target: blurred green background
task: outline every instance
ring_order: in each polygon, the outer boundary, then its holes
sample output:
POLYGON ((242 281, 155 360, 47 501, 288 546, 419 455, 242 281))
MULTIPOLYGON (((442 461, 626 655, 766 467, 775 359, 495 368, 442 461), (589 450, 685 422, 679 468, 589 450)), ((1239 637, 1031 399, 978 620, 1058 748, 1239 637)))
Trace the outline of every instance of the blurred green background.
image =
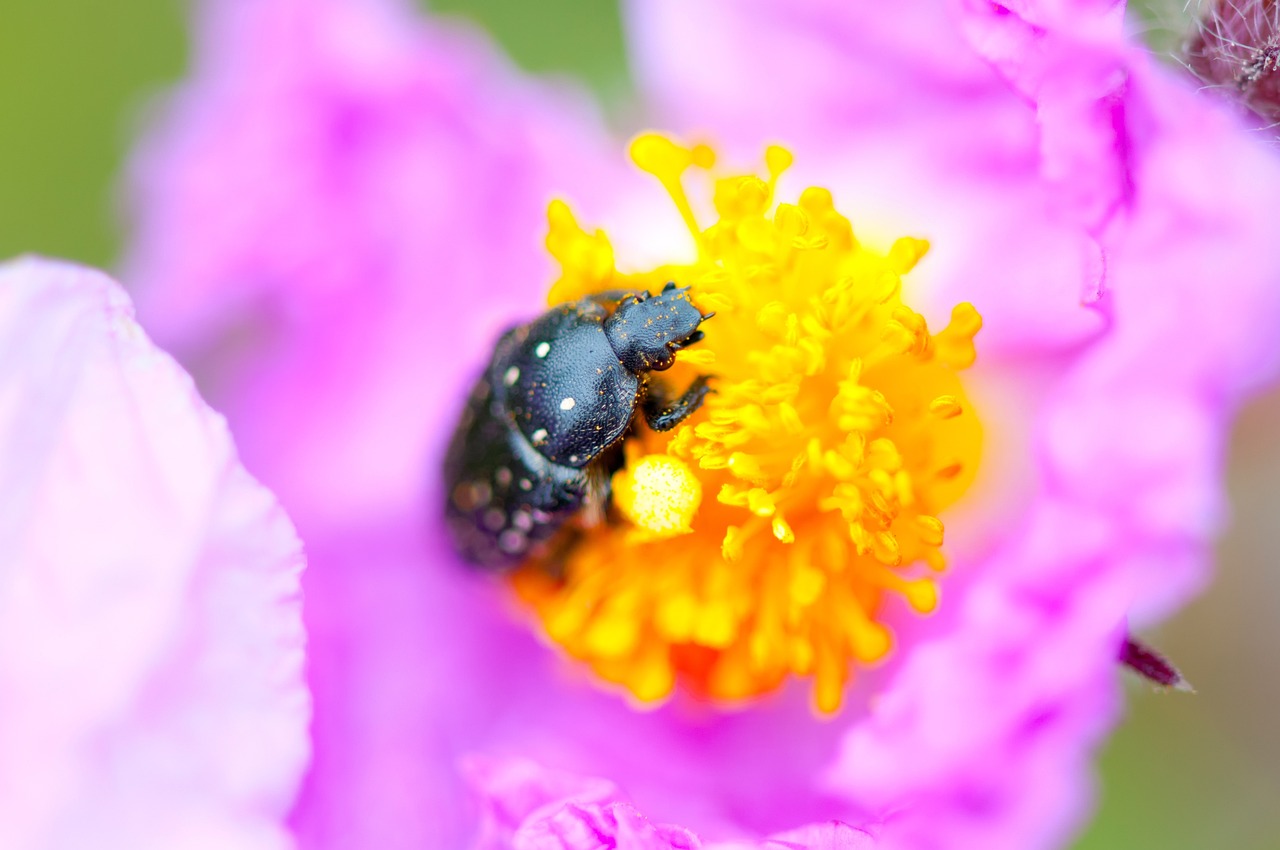
MULTIPOLYGON (((1153 638, 1180 664, 1199 693, 1162 695, 1131 681, 1129 717, 1101 755, 1103 794, 1099 815, 1079 841, 1080 849, 1159 848, 1166 850, 1280 850, 1280 663, 1274 653, 1280 646, 1280 572, 1271 553, 1273 520, 1280 515, 1280 395, 1279 391, 1255 403, 1240 419, 1230 455, 1230 483, 1236 523, 1222 541, 1220 578, 1208 592, 1153 638)), ((0 256, 36 251, 110 268, 122 244, 115 192, 124 158, 149 98, 182 76, 186 56, 185 5, 177 0, 131 0, 106 4, 83 0, 0 0, 0 256)), ((522 67, 534 72, 577 75, 610 103, 625 103, 631 94, 618 11, 612 0, 439 0, 434 10, 468 18, 489 30, 522 67)), ((1156 51, 1176 45, 1188 22, 1181 0, 1150 0, 1133 9, 1134 21, 1156 51)))

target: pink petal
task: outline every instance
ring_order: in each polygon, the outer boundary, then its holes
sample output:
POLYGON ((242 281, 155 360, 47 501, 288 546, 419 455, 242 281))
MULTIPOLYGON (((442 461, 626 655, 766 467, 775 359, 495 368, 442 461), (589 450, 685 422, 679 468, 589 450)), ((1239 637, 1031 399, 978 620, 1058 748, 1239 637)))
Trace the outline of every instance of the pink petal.
POLYGON ((1115 654, 1125 619, 1167 611, 1201 581, 1220 497, 1217 461, 1231 404, 1274 372, 1277 263, 1265 234, 1268 188, 1280 185, 1269 155, 1121 39, 1114 3, 1019 3, 1008 21, 984 17, 997 8, 914 0, 888 5, 811 0, 689 4, 660 0, 631 6, 642 77, 669 127, 703 130, 741 159, 780 139, 800 155, 789 192, 811 181, 831 186, 865 239, 914 232, 935 245, 911 283, 935 327, 953 302, 972 299, 987 320, 974 386, 989 430, 987 472, 969 516, 954 512, 955 569, 941 613, 927 622, 901 617, 899 658, 863 678, 840 719, 818 723, 797 689, 736 715, 679 702, 642 714, 564 665, 503 608, 494 587, 458 564, 434 524, 439 456, 464 388, 500 325, 535 313, 551 271, 538 246, 546 197, 567 190, 595 223, 617 206, 648 239, 647 197, 613 168, 622 159, 577 102, 519 81, 481 45, 420 22, 397 3, 374 0, 232 0, 208 11, 198 74, 137 160, 143 227, 133 261, 153 314, 174 338, 247 340, 248 352, 210 375, 254 469, 280 491, 309 539, 317 759, 294 823, 310 846, 461 846, 481 818, 487 842, 581 842, 600 834, 668 845, 696 828, 707 841, 834 846, 941 847, 1038 848, 1062 842, 1087 807, 1087 760, 1117 713, 1115 654), (476 770, 486 757, 525 766, 476 770), (483 790, 473 811, 463 775, 483 790), (572 776, 608 777, 580 787, 572 776))
POLYGON ((861 237, 878 243, 905 233, 930 238, 929 259, 912 273, 912 298, 935 326, 943 325, 955 301, 970 299, 984 316, 984 356, 1067 350, 1097 335, 1104 322, 1080 301, 1104 270, 1097 246, 1074 222, 1056 214, 1057 189, 1042 183, 1034 112, 965 40, 947 4, 938 0, 907 0, 892 4, 757 0, 688 4, 675 0, 628 3, 632 50, 642 86, 663 109, 665 127, 730 143, 735 157, 757 159, 765 143, 782 142, 795 151, 797 164, 781 192, 794 194, 807 185, 829 186, 861 237), (989 292, 962 285, 977 278, 991 281, 989 292))
POLYGON ((541 310, 554 267, 543 246, 548 201, 563 194, 598 210, 602 188, 635 181, 580 94, 521 81, 476 34, 423 23, 397 0, 233 0, 202 5, 194 80, 172 96, 158 129, 145 140, 134 160, 139 230, 128 265, 148 327, 181 356, 195 357, 228 333, 239 342, 207 377, 207 390, 232 421, 246 465, 272 484, 304 531, 313 515, 345 521, 420 499, 445 422, 456 415, 462 387, 496 334, 516 317, 541 310))
POLYGON ((307 760, 308 695, 302 681, 304 646, 297 586, 303 560, 292 526, 271 495, 240 467, 225 422, 201 401, 188 376, 144 335, 122 290, 101 274, 65 264, 27 258, 0 266, 0 483, 6 493, 0 517, 0 845, 37 848, 239 847, 276 848, 291 844, 282 823, 307 760))

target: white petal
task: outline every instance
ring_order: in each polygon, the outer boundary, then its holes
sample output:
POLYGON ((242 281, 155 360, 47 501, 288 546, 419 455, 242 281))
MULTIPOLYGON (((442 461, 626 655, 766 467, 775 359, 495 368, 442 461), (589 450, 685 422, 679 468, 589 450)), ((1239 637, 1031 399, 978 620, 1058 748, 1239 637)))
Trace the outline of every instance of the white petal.
POLYGON ((186 374, 142 333, 125 292, 102 274, 63 264, 27 258, 0 266, 0 846, 30 848, 278 848, 292 843, 282 824, 307 761, 309 701, 302 675, 304 648, 298 581, 304 558, 292 525, 273 497, 240 466, 224 421, 203 403, 186 374))

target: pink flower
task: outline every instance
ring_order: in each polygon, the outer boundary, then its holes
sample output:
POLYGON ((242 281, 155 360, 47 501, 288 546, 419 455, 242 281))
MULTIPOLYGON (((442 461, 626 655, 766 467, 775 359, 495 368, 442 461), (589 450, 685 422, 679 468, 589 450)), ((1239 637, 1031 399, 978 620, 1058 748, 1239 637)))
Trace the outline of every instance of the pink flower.
POLYGON ((676 701, 647 712, 599 689, 511 617, 500 594, 457 561, 438 526, 440 457, 465 393, 500 328, 535 314, 554 270, 540 247, 547 199, 567 195, 586 224, 605 223, 624 261, 638 267, 666 257, 678 224, 655 190, 633 175, 581 96, 519 78, 474 35, 421 20, 395 0, 230 0, 202 11, 194 72, 134 161, 139 228, 131 265, 151 329, 205 371, 209 392, 227 412, 248 465, 282 496, 309 545, 307 584, 316 757, 292 822, 304 846, 458 847, 474 837, 491 847, 724 846, 1032 848, 1059 846, 1086 814, 1090 753, 1120 712, 1116 653, 1126 630, 1168 615, 1207 579, 1207 546, 1222 520, 1219 456, 1234 405, 1276 371, 1280 260, 1271 250, 1268 210, 1280 167, 1228 114, 1123 36, 1122 3, 1096 2, 711 3, 645 2, 629 7, 633 50, 654 117, 674 132, 707 134, 740 161, 779 139, 796 152, 796 186, 829 186, 860 236, 926 235, 934 250, 910 278, 917 307, 938 328, 955 302, 973 301, 985 322, 970 388, 988 432, 982 478, 947 520, 950 568, 939 613, 926 621, 891 611, 898 649, 888 664, 860 678, 835 720, 815 720, 799 687, 731 714, 676 701))
POLYGON ((0 483, 5 494, 0 520, 0 813, 0 845, 25 848, 282 847, 290 843, 282 824, 307 761, 309 700, 302 678, 303 646, 298 586, 303 557, 291 524, 274 500, 239 464, 225 422, 198 397, 188 376, 141 332, 124 291, 101 274, 62 263, 27 258, 0 265, 0 483))

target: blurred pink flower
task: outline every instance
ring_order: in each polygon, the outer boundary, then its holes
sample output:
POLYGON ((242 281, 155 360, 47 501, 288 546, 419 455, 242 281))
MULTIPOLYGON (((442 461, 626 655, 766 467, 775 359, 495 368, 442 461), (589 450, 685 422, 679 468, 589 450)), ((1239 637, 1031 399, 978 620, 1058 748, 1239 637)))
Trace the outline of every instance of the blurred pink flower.
POLYGON ((298 589, 303 556, 291 524, 273 497, 240 466, 225 423, 202 402, 187 375, 140 331, 124 291, 99 272, 28 258, 0 265, 0 482, 5 494, 0 518, 0 846, 26 848, 280 848, 291 843, 282 823, 307 761, 309 700, 302 676, 304 645, 298 589))
POLYGON ((925 621, 890 612, 900 648, 889 665, 862 677, 835 721, 816 720, 796 687, 739 713, 716 713, 679 700, 643 713, 593 686, 502 610, 499 594, 456 561, 438 527, 440 454, 468 386, 501 326, 537 313, 554 271, 541 246, 548 198, 567 195, 586 222, 607 224, 623 262, 641 265, 664 253, 678 227, 657 190, 623 168, 620 147, 574 91, 521 79, 474 34, 423 20, 395 0, 227 0, 201 9, 194 70, 134 159, 138 229, 130 265, 150 328, 198 369, 230 420, 249 466, 279 493, 309 544, 307 587, 316 757, 292 822, 305 847, 443 846, 596 847, 745 846, 1026 849, 1059 846, 1086 814, 1090 753, 1119 714, 1117 654, 1127 621, 1139 627, 1171 612, 1206 580, 1207 545, 1223 518, 1220 459, 1233 407, 1276 370, 1280 270, 1267 215, 1280 166, 1225 113, 1123 36, 1123 3, 981 0, 638 2, 627 8, 637 75, 654 117, 675 132, 705 133, 740 162, 776 138, 797 152, 792 186, 828 185, 862 237, 909 233, 930 238, 934 251, 912 275, 914 304, 938 327, 952 303, 973 301, 986 320, 971 387, 988 433, 983 479, 948 519, 951 571, 940 613, 925 621))

